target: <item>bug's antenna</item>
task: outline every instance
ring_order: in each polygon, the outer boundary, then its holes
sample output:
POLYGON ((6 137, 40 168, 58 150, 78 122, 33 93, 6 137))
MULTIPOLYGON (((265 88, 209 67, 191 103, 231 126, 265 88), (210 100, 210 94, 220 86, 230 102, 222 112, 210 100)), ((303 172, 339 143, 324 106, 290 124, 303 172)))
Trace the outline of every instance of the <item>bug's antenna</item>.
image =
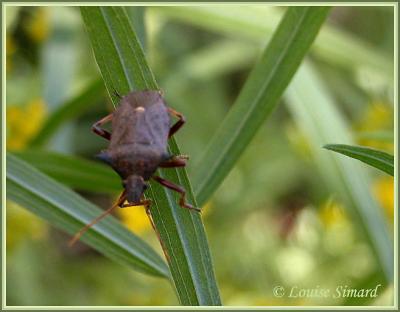
POLYGON ((119 206, 125 201, 126 197, 125 191, 123 191, 120 196, 116 203, 106 210, 100 215, 94 219, 88 224, 86 225, 74 235, 74 237, 68 242, 69 247, 72 247, 81 237, 87 230, 97 223, 106 216, 112 212, 115 208, 119 206))

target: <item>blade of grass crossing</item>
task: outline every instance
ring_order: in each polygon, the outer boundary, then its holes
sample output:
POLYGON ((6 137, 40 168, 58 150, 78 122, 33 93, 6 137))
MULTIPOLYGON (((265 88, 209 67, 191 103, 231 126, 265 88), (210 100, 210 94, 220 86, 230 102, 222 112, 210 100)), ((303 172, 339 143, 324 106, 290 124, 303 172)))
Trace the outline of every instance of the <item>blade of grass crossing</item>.
POLYGON ((39 150, 27 150, 19 152, 13 152, 13 154, 54 179, 72 188, 86 191, 115 194, 121 191, 121 182, 119 177, 110 167, 98 162, 92 161, 74 156, 39 150))
MULTIPOLYGON (((75 193, 13 155, 7 155, 7 197, 59 228, 73 234, 100 214, 101 210, 75 193)), ((124 227, 114 217, 108 217, 92 227, 82 239, 89 245, 103 254, 120 263, 128 265, 136 270, 149 274, 158 276, 169 277, 169 271, 164 262, 152 248, 131 232, 124 227)))
POLYGON ((198 174, 194 176, 194 185, 196 198, 202 206, 217 188, 230 171, 257 131, 279 102, 280 97, 296 71, 315 38, 329 11, 329 7, 289 7, 287 11, 257 65, 256 64, 239 95, 236 101, 208 146, 204 155, 201 159, 196 171, 198 174))

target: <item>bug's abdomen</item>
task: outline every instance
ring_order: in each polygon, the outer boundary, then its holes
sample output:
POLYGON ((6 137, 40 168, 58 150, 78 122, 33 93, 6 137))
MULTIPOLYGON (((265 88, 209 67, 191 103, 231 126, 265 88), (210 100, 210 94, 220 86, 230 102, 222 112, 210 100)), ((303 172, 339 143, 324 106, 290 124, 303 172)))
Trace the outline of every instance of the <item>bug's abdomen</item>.
POLYGON ((167 145, 168 135, 170 127, 170 118, 168 114, 167 108, 162 104, 156 104, 149 107, 145 108, 144 114, 138 115, 138 121, 135 127, 136 128, 137 136, 138 141, 145 144, 147 143, 153 146, 157 146, 161 150, 165 150, 167 145))

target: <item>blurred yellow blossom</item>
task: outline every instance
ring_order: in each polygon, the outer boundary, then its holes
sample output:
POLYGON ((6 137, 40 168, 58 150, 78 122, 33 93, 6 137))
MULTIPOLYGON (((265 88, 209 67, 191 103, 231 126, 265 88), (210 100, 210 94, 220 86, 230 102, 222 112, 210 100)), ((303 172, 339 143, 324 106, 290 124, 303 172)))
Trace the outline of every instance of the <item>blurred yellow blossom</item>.
POLYGON ((336 224, 345 222, 346 220, 346 215, 343 206, 339 203, 333 200, 334 199, 330 199, 326 201, 326 202, 321 208, 319 212, 319 215, 322 222, 326 227, 330 227, 336 224))
POLYGON ((204 207, 201 207, 201 214, 203 218, 209 215, 213 208, 213 206, 212 201, 208 201, 207 203, 202 206, 204 207))
MULTIPOLYGON (((146 213, 144 206, 134 206, 122 208, 117 210, 123 224, 125 224, 129 229, 137 234, 140 234, 145 232, 151 228, 151 224, 146 213)), ((207 216, 210 210, 211 203, 209 202, 203 206, 202 211, 202 217, 207 216)))
POLYGON ((7 133, 7 148, 11 150, 16 150, 24 148, 29 141, 38 131, 46 115, 46 105, 42 99, 35 99, 23 106, 12 105, 8 107, 6 111, 7 133))
MULTIPOLYGON (((374 101, 369 105, 367 110, 364 113, 362 118, 356 123, 355 127, 357 131, 363 132, 367 132, 380 131, 385 130, 392 131, 393 125, 394 113, 391 104, 385 102, 379 101, 374 101)), ((384 141, 371 138, 361 138, 358 140, 358 144, 388 151, 393 151, 393 142, 384 141)))
POLYGON ((32 214, 15 203, 7 200, 6 217, 6 242, 7 250, 9 250, 16 246, 20 241, 28 238, 30 239, 39 240, 43 238, 47 235, 47 224, 39 218, 32 214))
POLYGON ((48 37, 49 33, 49 24, 50 26, 48 14, 47 9, 42 7, 42 8, 37 9, 31 19, 29 19, 25 25, 25 30, 29 35, 33 41, 37 42, 41 42, 48 37))
POLYGON ((146 213, 144 206, 134 206, 122 208, 117 210, 122 222, 126 225, 129 229, 137 234, 140 234, 145 232, 151 228, 151 224, 146 213))
POLYGON ((373 190, 376 197, 379 202, 384 209, 388 217, 393 221, 394 213, 394 178, 390 176, 382 176, 374 182, 373 186, 373 190))

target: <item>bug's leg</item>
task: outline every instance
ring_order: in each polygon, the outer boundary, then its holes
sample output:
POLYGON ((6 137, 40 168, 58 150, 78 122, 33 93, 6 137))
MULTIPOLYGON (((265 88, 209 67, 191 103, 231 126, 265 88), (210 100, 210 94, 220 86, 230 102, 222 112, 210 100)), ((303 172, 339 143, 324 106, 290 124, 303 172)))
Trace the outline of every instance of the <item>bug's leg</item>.
POLYGON ((126 199, 126 191, 124 190, 121 194, 116 202, 112 206, 90 222, 90 223, 86 225, 74 235, 74 237, 69 241, 69 245, 70 247, 74 245, 87 230, 97 223, 106 216, 110 214, 115 208, 119 207, 123 204, 126 199))
POLYGON ((171 137, 173 135, 184 125, 185 121, 186 121, 184 115, 180 113, 169 107, 168 108, 168 112, 172 115, 176 116, 179 120, 171 127, 169 133, 169 137, 171 137))
POLYGON ((113 117, 113 113, 111 113, 103 118, 92 125, 92 131, 98 135, 108 140, 112 139, 111 138, 111 133, 101 128, 102 125, 106 123, 111 121, 113 117))
POLYGON ((167 261, 168 262, 170 263, 170 258, 166 248, 156 227, 153 220, 150 209, 150 205, 145 205, 145 210, 151 225, 153 229, 156 234, 161 246, 167 261))
POLYGON ((180 193, 181 196, 179 201, 179 205, 183 208, 185 208, 201 212, 201 209, 198 208, 193 206, 185 201, 186 192, 181 186, 177 185, 172 182, 157 176, 153 176, 153 179, 160 183, 162 185, 166 187, 179 193, 180 193))
POLYGON ((155 226, 151 213, 150 208, 151 200, 149 199, 143 199, 139 202, 141 203, 135 204, 127 203, 122 205, 121 207, 127 207, 144 206, 147 215, 151 225, 153 229, 156 234, 161 246, 165 256, 168 262, 170 262, 170 258, 168 254, 164 244, 162 240, 161 239, 160 235, 155 226))
POLYGON ((160 163, 159 167, 164 168, 181 167, 185 167, 186 165, 187 159, 190 158, 186 155, 176 155, 169 159, 160 163))

